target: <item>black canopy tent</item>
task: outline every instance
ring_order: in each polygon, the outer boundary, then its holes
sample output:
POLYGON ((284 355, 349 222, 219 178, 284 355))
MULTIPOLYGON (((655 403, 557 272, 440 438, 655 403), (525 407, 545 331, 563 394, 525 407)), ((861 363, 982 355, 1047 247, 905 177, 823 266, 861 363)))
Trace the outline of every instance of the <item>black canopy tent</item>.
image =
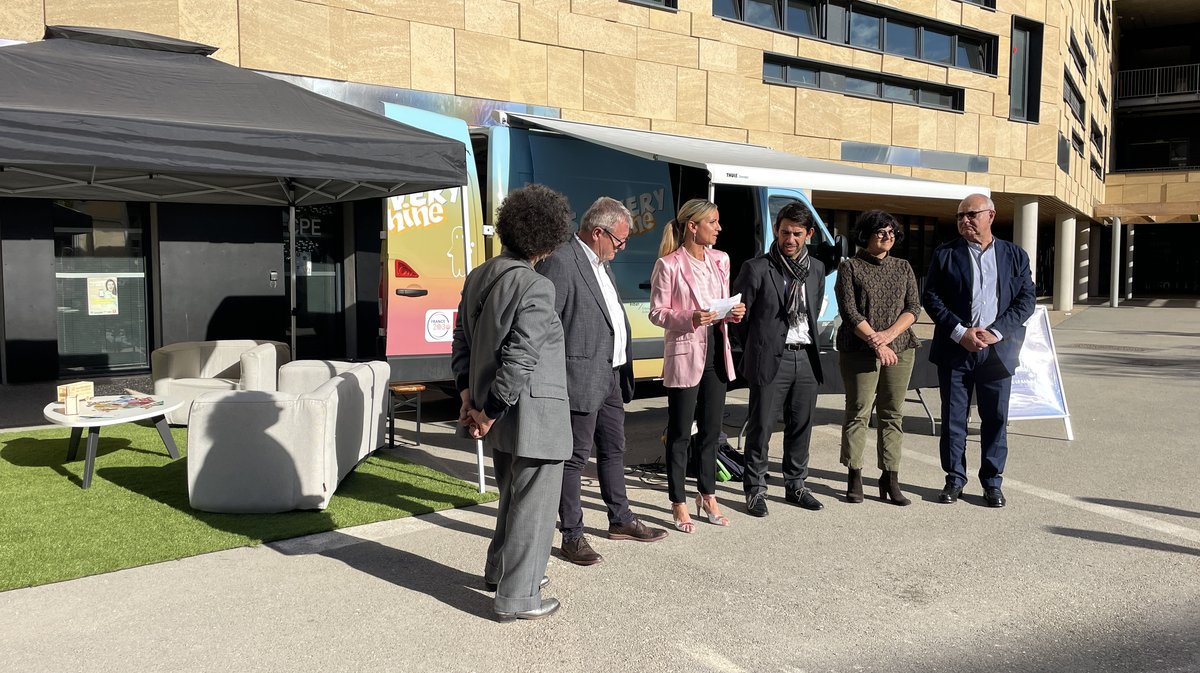
MULTIPOLYGON (((0 48, 0 196, 43 198, 276 205, 289 207, 289 253, 294 260, 295 206, 391 196, 466 184, 466 154, 462 144, 311 92, 291 84, 209 58, 216 48, 192 42, 124 30, 49 26, 43 41, 0 48)), ((295 311, 295 268, 289 271, 293 320, 295 311)))

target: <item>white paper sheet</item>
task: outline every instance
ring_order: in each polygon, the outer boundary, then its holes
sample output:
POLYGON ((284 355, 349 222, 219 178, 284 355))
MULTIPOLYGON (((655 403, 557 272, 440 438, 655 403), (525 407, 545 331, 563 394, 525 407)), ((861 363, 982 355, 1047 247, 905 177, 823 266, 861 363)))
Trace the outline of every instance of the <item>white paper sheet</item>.
POLYGON ((741 294, 739 293, 731 297, 724 299, 718 299, 713 301, 709 309, 717 312, 716 320, 720 320, 726 318, 733 307, 741 302, 741 294))

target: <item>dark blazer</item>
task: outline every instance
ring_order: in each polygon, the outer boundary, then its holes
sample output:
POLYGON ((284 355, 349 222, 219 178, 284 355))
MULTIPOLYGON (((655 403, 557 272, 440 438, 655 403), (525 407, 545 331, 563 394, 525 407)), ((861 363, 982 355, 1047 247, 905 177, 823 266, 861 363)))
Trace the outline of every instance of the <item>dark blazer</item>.
MULTIPOLYGON (((622 397, 625 402, 632 401, 634 386, 631 331, 625 312, 621 310, 619 326, 613 324, 589 258, 577 237, 573 237, 537 266, 537 271, 554 283, 556 293, 554 306, 565 331, 567 386, 571 411, 593 413, 601 407, 608 394, 608 385, 613 367, 612 356, 616 329, 624 330, 626 336, 627 358, 620 370, 622 397)), ((604 269, 615 289, 616 281, 609 265, 605 264, 604 269)))
POLYGON ((483 440, 487 448, 525 458, 559 461, 569 458, 573 448, 566 383, 564 337, 558 316, 554 311, 554 286, 535 272, 530 263, 506 252, 483 263, 466 277, 453 336, 451 366, 458 391, 470 388, 472 403, 498 420, 483 440), (492 409, 498 407, 504 415, 497 417, 492 409))
MULTIPOLYGON (((744 263, 731 288, 733 294, 741 293, 747 312, 741 323, 735 326, 734 331, 743 347, 741 372, 752 385, 769 385, 774 378, 782 358, 788 327, 783 275, 765 253, 744 263)), ((825 265, 810 254, 810 270, 806 285, 807 317, 813 345, 806 349, 818 384, 824 381, 819 357, 817 320, 824 294, 825 276, 825 265)))
MULTIPOLYGON (((929 360, 939 365, 953 366, 965 360, 970 353, 951 338, 952 331, 960 324, 970 326, 973 274, 967 240, 961 238, 938 246, 934 252, 926 275, 922 303, 935 324, 934 336, 930 344, 929 360)), ((1019 355, 1026 331, 1023 323, 1032 315, 1037 299, 1026 252, 1011 242, 995 239, 997 268, 998 312, 995 322, 984 327, 998 331, 1003 337, 993 348, 1009 374, 1013 375, 1019 363, 1019 355)))

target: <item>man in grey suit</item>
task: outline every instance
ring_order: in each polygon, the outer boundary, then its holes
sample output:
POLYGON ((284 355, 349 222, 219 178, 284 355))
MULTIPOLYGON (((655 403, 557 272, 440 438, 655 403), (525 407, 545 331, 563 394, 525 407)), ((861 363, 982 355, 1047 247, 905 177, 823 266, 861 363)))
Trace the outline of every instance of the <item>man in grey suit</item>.
POLYGON ((580 477, 595 444, 600 491, 608 511, 608 539, 652 542, 665 538, 667 532, 645 526, 630 511, 624 480, 624 404, 633 398, 633 364, 629 353, 630 329, 609 263, 624 246, 633 220, 627 208, 615 199, 600 196, 583 215, 578 233, 536 268, 553 283, 555 288, 555 309, 566 331, 567 381, 574 451, 565 464, 559 510, 563 558, 573 563, 587 566, 604 560, 592 548, 583 534, 580 477))
POLYGON ((501 621, 544 618, 559 608, 557 599, 541 599, 541 589, 548 581, 544 575, 553 539, 555 511, 561 489, 562 465, 571 452, 563 328, 554 309, 554 285, 535 271, 533 265, 552 252, 569 236, 570 208, 564 196, 536 183, 513 192, 501 203, 495 228, 506 250, 471 272, 465 282, 453 337, 451 366, 462 401, 459 423, 491 450, 499 498, 495 533, 487 553, 484 577, 486 588, 496 592, 494 610, 501 621))
POLYGON ((768 445, 782 405, 784 411, 783 467, 786 501, 812 511, 824 508, 806 486, 812 422, 822 373, 817 343, 817 319, 824 293, 825 271, 823 263, 808 254, 806 246, 816 228, 810 210, 800 202, 792 202, 779 210, 774 227, 775 240, 768 252, 744 263, 732 287, 732 292, 741 293, 747 314, 736 332, 743 346, 742 372, 749 383, 746 460, 743 483, 748 513, 758 517, 767 516, 766 485, 768 445))

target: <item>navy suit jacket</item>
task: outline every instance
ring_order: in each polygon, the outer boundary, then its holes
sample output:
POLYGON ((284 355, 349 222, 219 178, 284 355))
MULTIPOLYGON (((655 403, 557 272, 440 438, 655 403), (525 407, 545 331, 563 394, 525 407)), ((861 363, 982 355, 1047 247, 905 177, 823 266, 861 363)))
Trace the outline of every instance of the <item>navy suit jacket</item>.
MULTIPOLYGON (((926 275, 922 303, 935 324, 934 337, 930 345, 929 360, 940 366, 954 366, 966 360, 970 353, 951 338, 952 333, 959 324, 970 327, 973 274, 967 240, 960 238, 940 246, 935 250, 926 275)), ((1012 242, 994 239, 996 250, 998 303, 996 321, 984 327, 1000 332, 1002 339, 992 346, 1010 376, 1014 373, 1019 363, 1019 355, 1026 331, 1024 324, 1033 313, 1036 297, 1027 253, 1012 242)))

